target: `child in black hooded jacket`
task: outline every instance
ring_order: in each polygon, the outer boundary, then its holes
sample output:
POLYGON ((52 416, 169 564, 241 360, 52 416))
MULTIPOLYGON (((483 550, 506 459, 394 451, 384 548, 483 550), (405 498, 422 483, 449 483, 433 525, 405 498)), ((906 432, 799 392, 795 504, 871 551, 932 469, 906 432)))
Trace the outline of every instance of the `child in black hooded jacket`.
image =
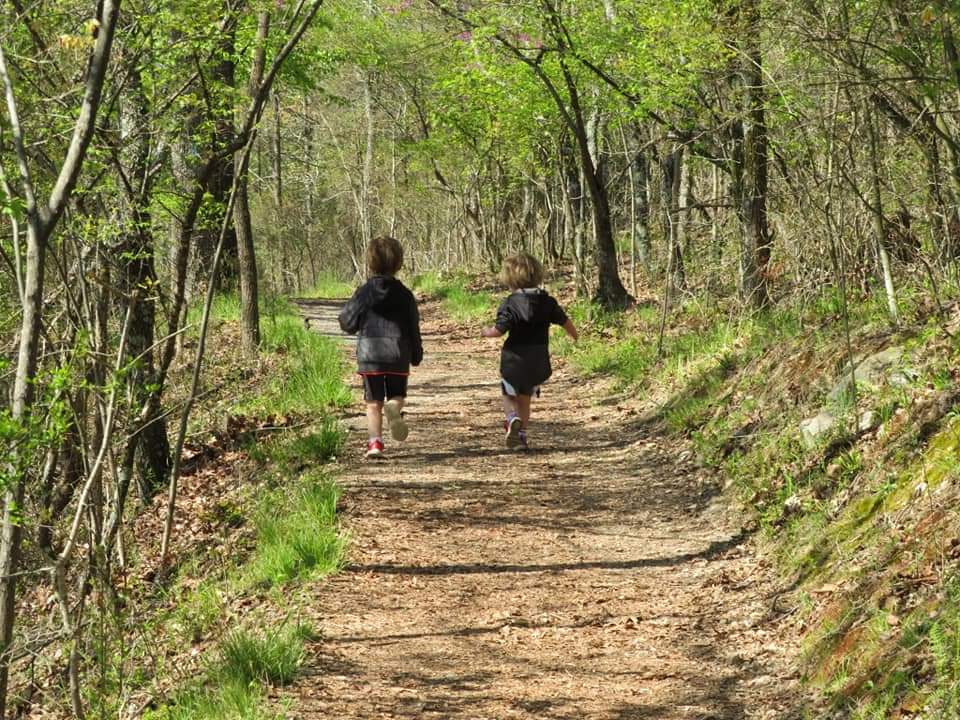
POLYGON ((357 351, 358 373, 363 379, 369 435, 366 458, 381 458, 385 450, 382 436, 383 416, 386 415, 393 440, 402 441, 406 439, 409 429, 402 413, 411 365, 418 366, 424 358, 416 300, 410 290, 394 276, 403 265, 403 250, 400 242, 391 237, 379 237, 369 243, 366 254, 369 277, 342 309, 339 316, 340 327, 348 334, 358 334, 357 351))
POLYGON ((532 397, 539 394, 539 386, 552 375, 549 352, 549 330, 551 324, 560 325, 572 339, 577 340, 577 330, 557 301, 542 288, 543 270, 539 260, 528 254, 523 253, 505 259, 500 278, 513 291, 499 306, 495 326, 482 329, 482 337, 495 337, 508 336, 502 347, 500 368, 503 405, 506 418, 504 425, 507 448, 528 449, 527 430, 530 417, 532 397))

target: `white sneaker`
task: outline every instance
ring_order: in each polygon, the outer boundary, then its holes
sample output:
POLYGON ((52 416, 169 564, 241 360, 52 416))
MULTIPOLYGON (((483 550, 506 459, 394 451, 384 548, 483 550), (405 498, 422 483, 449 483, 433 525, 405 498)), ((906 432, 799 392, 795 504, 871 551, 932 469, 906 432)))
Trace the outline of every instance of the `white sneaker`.
POLYGON ((521 446, 524 442, 521 436, 522 432, 521 425, 521 421, 519 417, 514 417, 505 423, 506 427, 506 436, 505 438, 506 446, 511 449, 521 446))
POLYGON ((395 400, 391 400, 384 404, 384 414, 387 419, 392 438, 397 441, 403 441, 408 437, 409 429, 398 404, 395 400))

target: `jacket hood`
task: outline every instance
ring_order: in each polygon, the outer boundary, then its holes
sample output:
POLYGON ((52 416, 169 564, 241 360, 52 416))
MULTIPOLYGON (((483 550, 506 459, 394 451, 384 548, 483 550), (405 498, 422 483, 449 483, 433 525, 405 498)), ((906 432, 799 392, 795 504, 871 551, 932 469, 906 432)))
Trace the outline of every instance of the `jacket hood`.
POLYGON ((374 276, 368 279, 369 295, 367 299, 368 306, 375 310, 385 309, 398 304, 403 300, 405 287, 400 281, 393 277, 385 276, 374 276))
POLYGON ((549 322, 551 311, 550 296, 544 289, 536 288, 515 291, 516 300, 514 307, 523 321, 532 323, 549 322))

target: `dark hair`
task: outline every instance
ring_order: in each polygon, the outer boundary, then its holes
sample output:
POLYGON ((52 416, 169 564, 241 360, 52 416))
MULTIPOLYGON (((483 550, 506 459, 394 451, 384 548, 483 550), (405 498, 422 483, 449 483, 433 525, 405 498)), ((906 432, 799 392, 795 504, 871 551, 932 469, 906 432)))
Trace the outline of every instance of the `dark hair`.
POLYGON ((399 271, 403 264, 404 255, 402 246, 398 240, 389 236, 383 236, 371 240, 366 251, 366 261, 369 272, 373 275, 382 275, 393 276, 399 271))
POLYGON ((536 287, 543 282, 543 267, 539 260, 527 253, 521 253, 505 259, 500 274, 501 281, 512 290, 536 287))

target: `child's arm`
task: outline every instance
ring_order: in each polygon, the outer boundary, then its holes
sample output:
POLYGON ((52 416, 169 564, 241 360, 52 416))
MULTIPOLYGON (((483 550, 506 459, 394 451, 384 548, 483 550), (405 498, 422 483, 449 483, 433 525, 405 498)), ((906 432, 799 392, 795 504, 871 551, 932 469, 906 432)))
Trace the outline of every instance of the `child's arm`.
POLYGON ((571 339, 575 342, 578 340, 578 333, 572 321, 568 318, 562 326, 564 330, 571 339))
POLYGON ((415 297, 411 292, 410 297, 410 327, 412 346, 412 351, 411 364, 415 366, 419 366, 423 359, 423 349, 421 332, 420 327, 420 317, 415 297))
POLYGON ((498 338, 507 334, 513 325, 513 318, 508 306, 509 298, 503 301, 498 308, 495 324, 481 329, 481 337, 488 338, 498 338))
POLYGON ((362 297, 362 292, 366 286, 357 289, 352 297, 342 308, 339 314, 338 318, 341 329, 346 333, 352 335, 358 332, 362 323, 365 310, 365 304, 362 297))

